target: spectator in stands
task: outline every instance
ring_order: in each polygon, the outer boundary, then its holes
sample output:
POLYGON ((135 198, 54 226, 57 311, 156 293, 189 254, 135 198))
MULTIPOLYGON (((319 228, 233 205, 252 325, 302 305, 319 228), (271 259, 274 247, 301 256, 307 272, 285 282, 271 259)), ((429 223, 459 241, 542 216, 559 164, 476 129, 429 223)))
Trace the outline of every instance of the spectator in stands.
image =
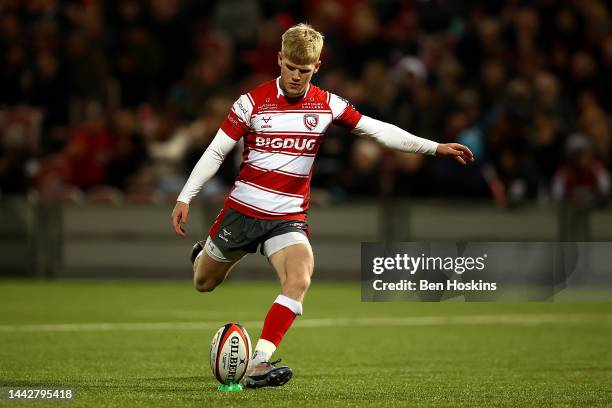
POLYGON ((612 95, 612 35, 609 35, 603 38, 598 51, 598 55, 600 68, 600 75, 598 79, 598 94, 599 98, 602 102, 602 106, 606 112, 612 111, 612 98, 609 97, 612 95))
POLYGON ((63 152, 69 171, 69 184, 84 190, 90 189, 96 186, 108 184, 108 166, 111 161, 114 147, 112 137, 108 127, 106 119, 99 105, 92 103, 88 106, 85 121, 72 132, 63 152))
POLYGON ((41 108, 44 114, 43 132, 47 135, 42 141, 43 153, 48 154, 60 151, 64 146, 65 140, 60 137, 52 137, 57 134, 58 128, 65 126, 68 122, 70 103, 70 99, 68 79, 60 64, 59 58, 48 50, 44 50, 39 52, 36 58, 36 64, 33 71, 31 90, 31 99, 32 105, 41 108))
POLYGON ((380 146, 369 140, 361 139, 356 141, 353 145, 351 160, 352 167, 343 172, 342 183, 342 187, 347 195, 353 197, 359 197, 378 196, 380 185, 380 169, 382 157, 382 150, 380 146))
POLYGON ((27 71, 25 61, 25 51, 21 45, 11 44, 3 50, 0 56, 0 89, 3 89, 0 93, 0 104, 5 105, 14 106, 24 102, 26 98, 25 82, 27 77, 27 71))
POLYGON ((520 156, 520 152, 516 152, 509 148, 505 148, 499 156, 499 159, 495 167, 490 164, 484 167, 484 174, 490 188, 496 204, 503 207, 510 207, 524 204, 527 200, 536 198, 538 185, 537 182, 537 173, 532 163, 527 159, 520 156))
POLYGON ((107 167, 108 183, 124 191, 128 189, 130 177, 137 173, 141 168, 147 159, 148 155, 145 144, 144 138, 137 128, 136 118, 134 112, 126 109, 116 112, 112 120, 111 128, 112 140, 112 152, 110 160, 107 167))
POLYGON ((533 117, 533 122, 528 135, 528 150, 529 160, 534 163, 537 174, 538 182, 538 198, 546 201, 549 197, 548 191, 552 181, 553 176, 557 169, 559 161, 559 157, 563 157, 564 134, 561 127, 562 119, 556 113, 544 108, 535 110, 533 117))
POLYGON ((580 103, 581 107, 581 111, 578 120, 578 129, 585 134, 585 136, 589 137, 596 157, 605 164, 610 164, 610 152, 611 144, 609 123, 604 111, 600 107, 593 93, 585 93, 581 99, 580 103))
POLYGON ((555 201, 577 207, 588 208, 605 204, 609 198, 610 190, 610 179, 609 172, 595 156, 593 152, 593 145, 591 140, 583 134, 573 134, 568 140, 566 145, 567 159, 559 168, 554 177, 552 190, 555 201))
POLYGON ((37 166, 34 159, 37 148, 38 134, 40 130, 41 115, 34 110, 27 108, 10 110, 0 110, 0 197, 12 195, 26 195, 29 191, 28 186, 37 166))

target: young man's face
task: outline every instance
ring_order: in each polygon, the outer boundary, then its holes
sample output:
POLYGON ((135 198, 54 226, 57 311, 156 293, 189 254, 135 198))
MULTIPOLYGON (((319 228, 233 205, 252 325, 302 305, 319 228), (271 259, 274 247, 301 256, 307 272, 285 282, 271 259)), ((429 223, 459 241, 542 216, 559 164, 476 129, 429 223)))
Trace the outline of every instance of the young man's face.
POLYGON ((287 58, 282 56, 282 52, 279 52, 278 57, 278 63, 281 68, 280 85, 287 97, 298 97, 304 94, 307 86, 312 78, 313 74, 317 72, 320 66, 321 62, 319 61, 315 63, 304 65, 296 64, 287 58))

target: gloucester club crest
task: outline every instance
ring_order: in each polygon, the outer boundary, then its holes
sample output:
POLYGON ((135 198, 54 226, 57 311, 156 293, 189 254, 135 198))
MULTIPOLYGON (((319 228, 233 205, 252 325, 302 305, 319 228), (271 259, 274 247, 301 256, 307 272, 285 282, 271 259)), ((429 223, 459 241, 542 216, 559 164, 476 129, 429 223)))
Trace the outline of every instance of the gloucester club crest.
POLYGON ((315 129, 318 124, 319 118, 320 117, 316 114, 305 114, 303 118, 303 121, 305 126, 308 130, 312 130, 315 129))

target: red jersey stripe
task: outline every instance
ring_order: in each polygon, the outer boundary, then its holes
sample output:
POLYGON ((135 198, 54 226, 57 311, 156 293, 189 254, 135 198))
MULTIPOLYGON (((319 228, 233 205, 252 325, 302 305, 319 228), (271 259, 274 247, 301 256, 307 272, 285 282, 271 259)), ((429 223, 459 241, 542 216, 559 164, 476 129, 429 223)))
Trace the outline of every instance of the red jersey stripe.
POLYGON ((272 219, 281 219, 298 220, 303 221, 307 218, 305 213, 297 213, 287 214, 271 212, 261 209, 256 206, 255 205, 243 202, 235 198, 230 196, 227 200, 227 206, 237 211, 254 218, 274 220, 272 219))
POLYGON ((309 178, 291 176, 273 171, 268 171, 256 168, 247 164, 240 173, 239 180, 247 183, 254 184, 261 188, 272 190, 277 193, 298 196, 303 198, 308 194, 309 186, 309 178))

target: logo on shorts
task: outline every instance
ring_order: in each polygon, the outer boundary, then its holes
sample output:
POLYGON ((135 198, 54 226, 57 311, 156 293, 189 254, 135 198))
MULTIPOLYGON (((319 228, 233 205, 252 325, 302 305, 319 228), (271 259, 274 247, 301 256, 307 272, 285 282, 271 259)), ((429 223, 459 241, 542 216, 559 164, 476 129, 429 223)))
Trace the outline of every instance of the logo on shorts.
POLYGON ((318 124, 319 120, 319 116, 316 114, 305 114, 303 118, 303 121, 305 126, 308 130, 312 130, 316 128, 318 124))
POLYGON ((218 235, 219 238, 226 242, 230 242, 229 241, 227 237, 232 235, 232 233, 233 232, 229 231, 224 227, 221 232, 218 235))
POLYGON ((288 224, 289 227, 292 227, 301 229, 305 229, 305 223, 299 222, 296 222, 288 224))

